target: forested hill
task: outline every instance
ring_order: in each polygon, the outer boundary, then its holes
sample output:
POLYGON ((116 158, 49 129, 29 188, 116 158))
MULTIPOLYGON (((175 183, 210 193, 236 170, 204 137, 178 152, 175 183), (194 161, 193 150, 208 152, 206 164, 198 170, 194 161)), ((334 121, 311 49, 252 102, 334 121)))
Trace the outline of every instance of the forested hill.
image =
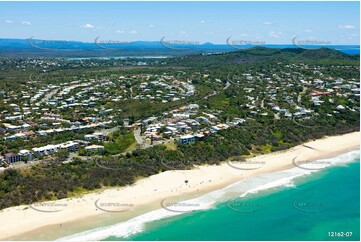
MULTIPOLYGON (((287 52, 292 52, 296 54, 305 50, 299 49, 293 44, 274 44, 258 46, 252 49, 253 45, 230 45, 225 43, 221 44, 204 43, 192 44, 169 44, 166 40, 150 41, 144 41, 104 43, 100 39, 96 38, 93 42, 67 41, 63 40, 43 40, 30 38, 28 39, 8 39, 0 38, 0 57, 6 57, 10 58, 19 57, 47 58, 72 57, 108 57, 131 56, 175 56, 198 55, 207 55, 211 53, 245 52, 251 55, 258 54, 264 55, 258 52, 262 49, 266 49, 268 53, 263 53, 266 55, 278 54, 281 49, 287 52), (239 49, 242 51, 237 51, 239 49)), ((327 48, 339 50, 345 53, 359 53, 359 46, 355 45, 328 45, 327 48)), ((317 52, 322 56, 322 53, 317 52)))
POLYGON ((326 48, 314 49, 289 48, 279 49, 260 47, 257 47, 228 53, 216 54, 202 54, 192 55, 174 58, 168 61, 169 64, 172 64, 186 66, 210 66, 222 64, 229 65, 234 65, 251 63, 266 62, 271 63, 283 61, 292 62, 317 62, 333 64, 355 64, 359 65, 359 55, 349 55, 336 50, 326 48))

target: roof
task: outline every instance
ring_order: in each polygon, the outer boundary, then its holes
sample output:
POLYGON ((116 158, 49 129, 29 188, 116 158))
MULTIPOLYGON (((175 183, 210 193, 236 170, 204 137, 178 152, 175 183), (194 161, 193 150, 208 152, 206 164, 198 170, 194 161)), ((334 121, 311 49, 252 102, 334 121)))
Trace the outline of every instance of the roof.
POLYGON ((194 138, 194 135, 186 134, 188 135, 185 135, 178 138, 182 139, 187 139, 194 138))
POLYGON ((91 145, 84 148, 87 150, 90 149, 104 149, 104 146, 98 145, 91 145))
POLYGON ((8 153, 3 156, 8 157, 14 157, 19 156, 19 154, 13 153, 8 153))

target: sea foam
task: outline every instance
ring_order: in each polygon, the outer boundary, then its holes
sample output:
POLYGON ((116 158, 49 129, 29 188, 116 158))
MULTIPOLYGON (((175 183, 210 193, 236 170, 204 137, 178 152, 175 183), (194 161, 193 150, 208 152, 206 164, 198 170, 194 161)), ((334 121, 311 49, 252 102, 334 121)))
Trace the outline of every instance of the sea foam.
MULTIPOLYGON (((211 192, 197 198, 184 201, 184 203, 195 204, 199 204, 196 210, 212 209, 216 203, 224 202, 233 196, 233 198, 237 196, 242 197, 262 191, 282 187, 294 187, 293 179, 303 176, 319 171, 304 169, 297 167, 291 169, 283 171, 260 175, 242 180, 219 190, 211 192)), ((125 238, 144 230, 145 224, 154 221, 186 213, 195 210, 191 206, 188 211, 185 207, 180 211, 175 212, 164 209, 164 208, 149 212, 131 219, 127 221, 105 227, 94 229, 58 239, 61 241, 69 241, 100 240, 105 239, 111 236, 121 237, 125 238)), ((328 161, 329 166, 344 166, 352 162, 359 160, 360 156, 360 150, 354 150, 331 159, 324 159, 318 161, 328 161)))

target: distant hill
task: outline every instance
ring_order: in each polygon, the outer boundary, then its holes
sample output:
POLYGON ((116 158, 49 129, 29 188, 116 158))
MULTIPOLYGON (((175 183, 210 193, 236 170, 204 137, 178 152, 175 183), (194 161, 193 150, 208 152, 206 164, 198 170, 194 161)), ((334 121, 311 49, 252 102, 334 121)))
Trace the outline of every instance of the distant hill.
POLYGON ((288 48, 280 49, 260 47, 256 47, 248 49, 235 51, 228 53, 207 55, 203 54, 190 55, 169 59, 167 63, 188 66, 209 66, 217 65, 220 63, 228 65, 247 64, 258 62, 266 62, 270 63, 279 62, 302 61, 306 62, 315 61, 344 61, 359 62, 359 55, 349 55, 333 49, 324 48, 309 50, 310 49, 292 48, 288 48))
MULTIPOLYGON (((237 53, 240 50, 245 50, 250 49, 248 60, 249 61, 250 56, 271 55, 279 53, 280 49, 287 49, 287 52, 296 54, 301 52, 306 58, 308 53, 313 53, 302 49, 298 49, 293 45, 264 45, 268 50, 259 51, 259 46, 253 49, 253 45, 246 45, 230 46, 226 44, 213 44, 208 42, 203 44, 193 43, 174 43, 165 39, 158 41, 138 41, 126 43, 110 43, 104 40, 96 39, 92 43, 88 42, 53 40, 42 40, 30 38, 31 39, 0 39, 0 57, 94 57, 117 56, 162 56, 175 56, 195 54, 222 53, 233 52, 237 53)), ((329 48, 338 49, 345 53, 352 54, 359 54, 359 46, 326 46, 329 48)), ((315 53, 308 55, 308 57, 313 58, 315 53)), ((242 57, 238 61, 243 62, 242 57)), ((319 53, 320 57, 325 54, 319 53)))
POLYGON ((201 44, 177 44, 167 43, 167 41, 138 41, 127 43, 104 43, 100 40, 92 43, 73 41, 51 40, 23 39, 0 39, 0 56, 13 57, 93 57, 116 56, 130 56, 159 55, 172 56, 192 54, 196 53, 221 52, 226 52, 233 51, 236 50, 226 45, 214 45, 209 43, 201 44))

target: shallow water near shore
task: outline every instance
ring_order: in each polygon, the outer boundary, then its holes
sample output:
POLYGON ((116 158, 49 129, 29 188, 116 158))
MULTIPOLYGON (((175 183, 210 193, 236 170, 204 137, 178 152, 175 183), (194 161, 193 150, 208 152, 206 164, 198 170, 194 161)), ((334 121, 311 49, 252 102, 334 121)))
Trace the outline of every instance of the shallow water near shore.
POLYGON ((62 239, 125 240, 359 240, 360 236, 359 185, 359 177, 360 155, 359 151, 352 151, 334 158, 336 165, 317 171, 304 170, 297 168, 275 173, 266 174, 235 183, 223 189, 207 194, 196 199, 187 200, 188 203, 198 203, 201 210, 189 211, 179 211, 157 210, 140 216, 131 220, 104 228, 100 228, 64 238, 62 239), (334 232, 344 232, 343 236, 332 236, 334 232))

